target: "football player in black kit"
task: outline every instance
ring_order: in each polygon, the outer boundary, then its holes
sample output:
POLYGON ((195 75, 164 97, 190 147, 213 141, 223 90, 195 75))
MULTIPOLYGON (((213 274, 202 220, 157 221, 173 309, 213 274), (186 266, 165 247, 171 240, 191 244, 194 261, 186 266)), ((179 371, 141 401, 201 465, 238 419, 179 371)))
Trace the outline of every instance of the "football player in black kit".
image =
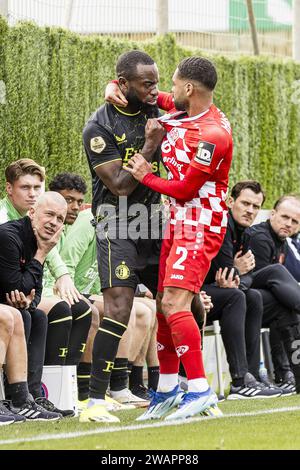
POLYGON ((98 266, 104 300, 104 317, 94 342, 90 387, 90 398, 87 409, 82 412, 79 421, 115 422, 120 420, 106 410, 105 397, 120 340, 127 327, 136 287, 139 282, 145 284, 155 296, 158 276, 159 235, 156 224, 150 222, 159 215, 153 209, 160 201, 160 195, 135 180, 123 167, 135 153, 141 152, 148 161, 152 161, 153 172, 158 175, 159 167, 161 137, 152 138, 158 149, 151 160, 152 151, 145 146, 145 131, 151 141, 151 128, 146 127, 147 119, 158 116, 157 99, 158 69, 152 58, 144 52, 134 50, 121 55, 117 61, 116 70, 119 86, 128 103, 126 107, 121 108, 109 103, 104 104, 92 115, 83 132, 83 139, 93 182, 93 194, 92 209, 95 220, 97 239, 98 266), (155 227, 156 233, 151 233, 151 228, 155 227))

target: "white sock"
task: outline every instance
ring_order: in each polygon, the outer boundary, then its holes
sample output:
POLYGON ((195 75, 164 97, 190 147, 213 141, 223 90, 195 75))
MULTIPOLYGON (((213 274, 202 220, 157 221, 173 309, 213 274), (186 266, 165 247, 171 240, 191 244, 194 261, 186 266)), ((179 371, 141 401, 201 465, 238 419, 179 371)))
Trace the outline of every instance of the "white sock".
POLYGON ((116 399, 120 397, 126 396, 128 389, 126 388, 123 389, 118 391, 114 391, 110 390, 110 394, 111 398, 116 399))
POLYGON ((200 378, 196 379, 188 380, 188 392, 204 392, 208 390, 209 386, 209 385, 206 378, 200 378))
POLYGON ((162 392, 164 393, 172 391, 178 384, 178 374, 160 374, 159 379, 157 390, 158 392, 162 392))
POLYGON ((87 404, 87 408, 89 408, 95 405, 105 405, 108 403, 103 399, 90 398, 87 404))

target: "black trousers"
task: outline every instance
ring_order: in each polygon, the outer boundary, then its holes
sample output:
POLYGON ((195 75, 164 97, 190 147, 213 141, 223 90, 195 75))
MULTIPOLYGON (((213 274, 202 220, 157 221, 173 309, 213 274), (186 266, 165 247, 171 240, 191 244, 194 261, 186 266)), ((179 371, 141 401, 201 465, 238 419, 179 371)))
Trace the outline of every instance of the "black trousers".
POLYGON ((34 398, 41 396, 41 381, 45 356, 46 339, 47 335, 48 319, 44 312, 39 309, 30 312, 27 310, 20 310, 23 318, 28 354, 28 387, 30 392, 34 398))
MULTIPOLYGON (((257 271, 252 274, 252 283, 251 287, 257 289, 261 293, 263 301, 263 326, 269 327, 271 325, 276 329, 280 338, 284 345, 285 351, 291 367, 296 379, 296 390, 300 392, 300 298, 300 287, 296 281, 286 268, 280 264, 274 264, 257 271)), ((279 355, 276 362, 281 361, 279 355)))
POLYGON ((261 294, 256 289, 250 289, 244 292, 238 289, 234 289, 220 288, 214 285, 205 285, 201 288, 211 296, 214 306, 208 315, 208 323, 219 319, 221 328, 221 333, 227 357, 230 372, 232 379, 241 379, 248 371, 258 378, 260 355, 260 331, 262 320, 263 308, 261 294))
POLYGON ((283 344, 279 333, 276 326, 276 322, 273 324, 272 322, 269 326, 270 330, 270 334, 269 336, 271 352, 274 369, 275 381, 277 383, 281 381, 284 377, 287 372, 291 372, 291 367, 283 344))

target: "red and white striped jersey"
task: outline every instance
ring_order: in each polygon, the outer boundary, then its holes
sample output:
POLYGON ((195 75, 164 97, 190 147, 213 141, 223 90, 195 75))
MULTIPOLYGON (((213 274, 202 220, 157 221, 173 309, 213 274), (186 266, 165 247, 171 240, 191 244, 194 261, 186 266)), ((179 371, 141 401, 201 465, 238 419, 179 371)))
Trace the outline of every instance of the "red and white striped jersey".
POLYGON ((222 227, 227 228, 227 207, 225 202, 228 188, 228 178, 232 157, 233 144, 230 124, 224 113, 218 109, 214 104, 208 110, 196 116, 188 117, 185 113, 174 110, 159 119, 167 132, 162 144, 162 156, 164 164, 168 171, 168 179, 182 180, 190 164, 208 174, 208 180, 197 192, 192 200, 184 203, 180 201, 180 194, 177 199, 170 198, 171 206, 171 223, 176 223, 176 220, 187 221, 196 221, 203 225, 205 230, 221 234, 222 227))

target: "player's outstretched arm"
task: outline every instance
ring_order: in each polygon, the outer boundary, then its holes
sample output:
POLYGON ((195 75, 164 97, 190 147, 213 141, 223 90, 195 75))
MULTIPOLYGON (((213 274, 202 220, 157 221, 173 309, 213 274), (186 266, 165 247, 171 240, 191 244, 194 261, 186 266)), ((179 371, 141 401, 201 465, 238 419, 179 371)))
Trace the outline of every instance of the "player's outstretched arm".
POLYGON ((150 170, 151 167, 141 154, 135 154, 129 161, 126 170, 135 178, 140 182, 153 190, 184 202, 188 201, 194 198, 198 191, 210 177, 210 174, 202 171, 192 166, 189 167, 183 180, 180 181, 174 180, 169 181, 152 174, 150 170))
MULTIPOLYGON (((120 88, 117 80, 113 80, 107 84, 105 91, 105 95, 104 97, 105 101, 117 106, 121 107, 125 107, 128 105, 128 101, 122 92, 120 88)), ((161 109, 165 111, 170 111, 174 106, 173 97, 171 93, 163 92, 159 91, 158 96, 157 102, 157 106, 161 109)))

